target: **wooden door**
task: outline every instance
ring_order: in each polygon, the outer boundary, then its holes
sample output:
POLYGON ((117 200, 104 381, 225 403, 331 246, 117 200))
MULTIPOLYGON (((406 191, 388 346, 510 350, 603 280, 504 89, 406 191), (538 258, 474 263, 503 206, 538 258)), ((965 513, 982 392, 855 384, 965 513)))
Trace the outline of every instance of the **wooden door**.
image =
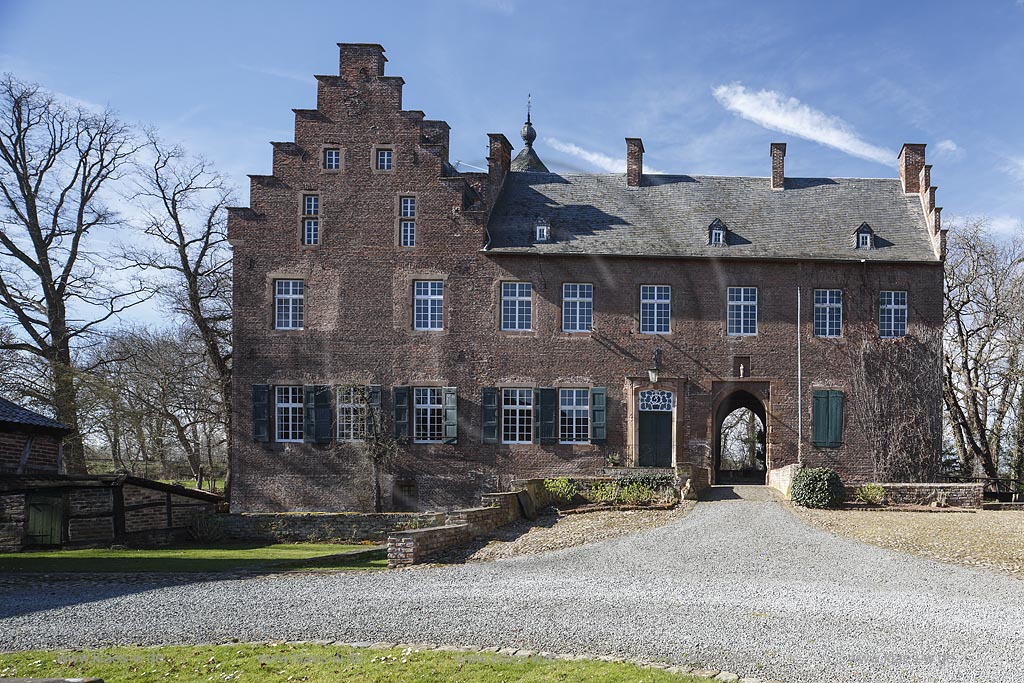
POLYGON ((667 411, 639 411, 639 467, 672 467, 672 413, 667 411))
POLYGON ((59 494, 29 494, 26 501, 27 513, 27 532, 25 540, 25 545, 44 546, 59 546, 62 541, 63 513, 63 497, 59 494))

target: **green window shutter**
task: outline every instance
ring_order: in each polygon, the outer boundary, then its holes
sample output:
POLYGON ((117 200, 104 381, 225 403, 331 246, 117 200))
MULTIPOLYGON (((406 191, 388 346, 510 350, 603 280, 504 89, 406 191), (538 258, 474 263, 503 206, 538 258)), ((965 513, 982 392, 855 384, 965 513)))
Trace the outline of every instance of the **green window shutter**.
POLYGON ((304 385, 304 422, 303 441, 308 443, 315 441, 316 429, 316 420, 315 399, 317 387, 314 385, 304 385))
POLYGON ((828 412, 829 418, 828 441, 829 447, 837 448, 842 445, 843 437, 843 392, 839 391, 828 391, 829 401, 828 412))
POLYGON ((605 445, 607 438, 607 405, 606 388, 600 387, 595 387, 590 389, 590 439, 591 443, 599 445, 605 445))
POLYGON ((829 432, 829 391, 817 390, 813 392, 812 413, 812 442, 815 447, 828 447, 830 437, 829 432))
POLYGON ((331 396, 330 387, 325 385, 316 385, 315 389, 314 408, 315 424, 314 439, 316 443, 328 443, 332 441, 333 431, 333 413, 331 405, 331 396))
POLYGON ((499 442, 499 389, 492 387, 487 387, 482 389, 482 399, 481 403, 482 411, 482 442, 486 444, 495 444, 499 442))
POLYGON ((556 388, 540 388, 539 393, 539 420, 536 424, 539 432, 539 439, 541 444, 552 444, 558 442, 557 425, 557 401, 558 393, 556 388))
POLYGON ((443 387, 443 412, 444 422, 443 443, 451 445, 457 444, 458 440, 457 395, 457 391, 455 387, 443 387))
POLYGON ((397 386, 393 388, 394 408, 394 436, 399 443, 408 443, 410 436, 410 409, 409 405, 410 397, 410 388, 407 386, 397 386))
POLYGON ((379 417, 382 404, 382 389, 381 385, 371 385, 364 388, 367 403, 366 422, 366 432, 367 436, 371 436, 376 435, 379 428, 379 417))
POLYGON ((269 385, 263 384, 254 384, 252 387, 252 414, 253 440, 257 442, 268 442, 270 434, 269 385))

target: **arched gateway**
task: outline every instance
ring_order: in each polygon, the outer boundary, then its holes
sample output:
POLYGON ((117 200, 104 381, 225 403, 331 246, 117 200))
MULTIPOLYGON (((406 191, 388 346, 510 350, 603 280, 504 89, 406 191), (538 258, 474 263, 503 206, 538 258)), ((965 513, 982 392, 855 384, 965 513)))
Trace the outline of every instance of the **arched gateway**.
POLYGON ((767 450, 766 446, 767 418, 764 403, 750 392, 743 390, 736 390, 719 403, 714 415, 713 432, 714 480, 718 484, 729 483, 766 484, 767 450), (738 411, 749 411, 744 420, 727 422, 728 418, 738 411), (730 434, 723 434, 724 427, 729 429, 730 434))

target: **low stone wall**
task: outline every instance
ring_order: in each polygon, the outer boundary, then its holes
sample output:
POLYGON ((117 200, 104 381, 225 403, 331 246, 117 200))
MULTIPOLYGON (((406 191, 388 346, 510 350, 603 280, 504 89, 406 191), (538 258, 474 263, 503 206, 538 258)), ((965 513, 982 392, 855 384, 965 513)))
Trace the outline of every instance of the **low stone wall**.
POLYGON ((793 464, 778 468, 769 470, 766 482, 768 486, 777 490, 788 500, 790 497, 790 491, 792 484, 794 478, 801 468, 799 464, 793 464))
MULTIPOLYGON (((983 484, 979 483, 886 483, 881 485, 885 490, 885 499, 887 504, 894 505, 929 505, 934 502, 944 502, 947 506, 969 508, 981 508, 983 503, 983 484)), ((847 492, 852 499, 854 489, 847 492)))
POLYGON ((315 542, 322 541, 341 542, 384 541, 394 532, 440 526, 446 524, 445 513, 240 513, 203 515, 195 520, 193 526, 199 539, 213 541, 227 540, 273 542, 315 542))
POLYGON ((435 556, 446 549, 466 543, 476 535, 469 524, 451 524, 416 530, 394 532, 388 537, 387 553, 389 569, 421 563, 435 556))

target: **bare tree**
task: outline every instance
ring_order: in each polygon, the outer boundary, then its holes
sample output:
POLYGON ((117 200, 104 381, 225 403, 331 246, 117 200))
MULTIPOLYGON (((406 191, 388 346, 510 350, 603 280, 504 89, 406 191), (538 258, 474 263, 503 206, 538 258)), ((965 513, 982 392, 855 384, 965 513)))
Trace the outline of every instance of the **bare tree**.
POLYGON ((197 333, 207 360, 219 378, 220 404, 226 433, 230 434, 231 400, 231 257, 226 234, 226 207, 231 203, 231 192, 225 179, 203 159, 189 156, 181 147, 166 145, 153 130, 147 132, 146 154, 148 161, 138 163, 137 187, 133 197, 144 213, 143 233, 149 238, 143 245, 126 247, 123 252, 128 261, 143 272, 151 271, 158 276, 148 280, 150 291, 168 300, 175 311, 185 317, 197 333))
POLYGON ((136 290, 116 290, 105 275, 102 259, 92 249, 96 231, 120 224, 117 216, 103 201, 108 186, 118 181, 136 150, 130 130, 109 112, 96 113, 62 104, 38 87, 5 75, 0 78, 0 313, 15 330, 15 338, 0 341, 0 348, 41 358, 47 366, 50 384, 46 398, 56 417, 73 430, 65 445, 65 466, 69 472, 85 472, 84 442, 79 431, 78 387, 73 355, 76 343, 96 332, 100 325, 140 299, 136 290))
POLYGON ((375 512, 383 512, 383 501, 382 482, 383 474, 390 470, 396 458, 400 452, 400 445, 394 436, 392 420, 388 414, 376 407, 369 401, 369 397, 364 395, 363 400, 368 418, 367 423, 367 432, 364 447, 365 453, 370 466, 373 491, 373 507, 375 512))
POLYGON ((946 264, 944 398, 950 428, 958 455, 961 475, 997 477, 1009 464, 1001 465, 1004 457, 1009 458, 1008 446, 1014 412, 1024 377, 1020 366, 1024 358, 1024 238, 997 239, 989 233, 983 220, 962 221, 950 234, 946 264))

